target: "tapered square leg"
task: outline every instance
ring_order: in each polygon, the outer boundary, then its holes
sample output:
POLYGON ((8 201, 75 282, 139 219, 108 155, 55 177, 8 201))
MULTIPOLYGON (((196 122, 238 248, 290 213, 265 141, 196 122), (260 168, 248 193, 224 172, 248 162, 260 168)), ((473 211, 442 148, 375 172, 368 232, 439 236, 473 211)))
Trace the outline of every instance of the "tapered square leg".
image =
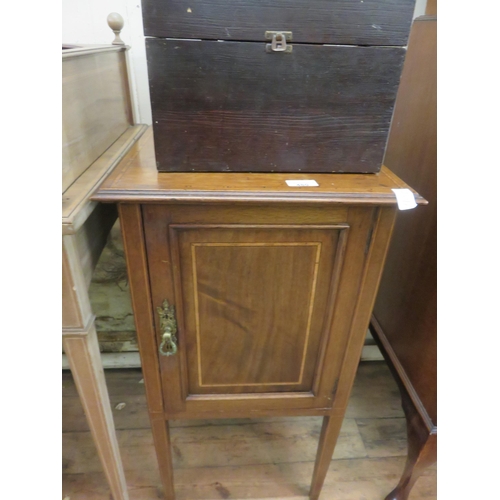
POLYGON ((155 448, 157 456, 165 500, 175 500, 173 469, 171 447, 168 421, 165 421, 164 415, 160 413, 150 413, 150 418, 155 448))
POLYGON ((82 332, 73 334, 63 333, 63 344, 70 366, 71 370, 85 413, 89 427, 111 491, 113 500, 129 500, 123 468, 118 446, 110 403, 100 356, 96 332, 93 323, 87 332, 82 332))
POLYGON ((151 301, 147 268, 139 263, 146 261, 146 251, 144 240, 141 208, 137 205, 120 205, 119 210, 124 246, 127 258, 127 268, 130 286, 136 329, 138 333, 138 340, 151 426, 165 500, 175 500, 172 460, 168 421, 165 420, 160 374, 160 363, 154 327, 155 323, 151 306, 151 301))
POLYGON ((324 417, 313 474, 310 492, 310 500, 318 500, 333 454, 342 423, 344 417, 332 416, 324 417))

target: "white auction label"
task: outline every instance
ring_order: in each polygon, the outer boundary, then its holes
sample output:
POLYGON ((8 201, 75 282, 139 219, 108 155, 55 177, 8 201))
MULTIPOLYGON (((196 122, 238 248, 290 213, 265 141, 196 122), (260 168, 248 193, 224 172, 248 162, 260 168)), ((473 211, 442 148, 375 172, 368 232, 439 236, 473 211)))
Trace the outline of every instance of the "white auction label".
POLYGON ((314 180, 285 180, 286 184, 290 187, 302 187, 319 186, 319 184, 314 180))
POLYGON ((408 189, 392 189, 396 196, 397 200, 398 208, 401 210, 406 210, 415 208, 417 205, 414 195, 412 191, 408 189))

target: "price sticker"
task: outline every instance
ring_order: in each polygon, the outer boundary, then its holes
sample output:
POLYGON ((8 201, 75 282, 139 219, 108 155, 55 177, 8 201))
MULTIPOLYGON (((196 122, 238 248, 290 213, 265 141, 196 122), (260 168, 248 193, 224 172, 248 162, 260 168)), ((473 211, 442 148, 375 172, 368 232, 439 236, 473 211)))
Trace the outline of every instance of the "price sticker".
POLYGON ((415 208, 417 205, 414 195, 412 191, 408 189, 392 189, 396 196, 397 200, 398 208, 401 210, 406 210, 415 208))
POLYGON ((286 184, 290 187, 316 187, 320 185, 314 180, 285 180, 286 184))

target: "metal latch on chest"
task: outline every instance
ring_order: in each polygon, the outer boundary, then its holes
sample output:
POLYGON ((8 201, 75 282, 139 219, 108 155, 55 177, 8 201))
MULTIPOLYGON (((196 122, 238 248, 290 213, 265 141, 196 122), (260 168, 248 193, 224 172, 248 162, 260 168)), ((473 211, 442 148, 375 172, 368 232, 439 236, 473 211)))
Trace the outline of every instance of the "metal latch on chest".
POLYGON ((286 42, 291 42, 292 38, 292 31, 266 31, 265 36, 266 40, 271 40, 271 44, 266 44, 266 52, 283 52, 288 53, 292 52, 293 48, 291 44, 286 42))

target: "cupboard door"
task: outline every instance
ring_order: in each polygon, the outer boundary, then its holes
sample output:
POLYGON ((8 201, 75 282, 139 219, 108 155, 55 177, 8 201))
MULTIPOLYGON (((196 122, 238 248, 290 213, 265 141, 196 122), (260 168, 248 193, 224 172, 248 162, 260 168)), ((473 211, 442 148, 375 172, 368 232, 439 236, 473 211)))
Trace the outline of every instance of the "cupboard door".
POLYGON ((230 225, 219 227, 205 227, 201 225, 171 225, 170 229, 171 243, 178 250, 174 271, 181 286, 179 297, 183 304, 188 373, 189 394, 228 394, 303 391, 312 391, 333 264, 340 244, 340 234, 346 228, 331 226, 326 228, 290 227, 230 225))
MULTIPOLYGON (((296 401, 293 405, 313 407, 324 403, 314 403, 319 387, 325 348, 329 339, 337 286, 342 269, 349 228, 347 223, 324 225, 304 224, 300 225, 171 223, 166 207, 147 207, 145 226, 153 303, 157 308, 166 299, 176 307, 178 350, 174 356, 160 356, 166 409, 181 410, 184 403, 205 397, 226 402, 259 395, 271 398, 289 396, 296 401)), ((157 334, 159 340, 162 334, 157 314, 157 334)))

